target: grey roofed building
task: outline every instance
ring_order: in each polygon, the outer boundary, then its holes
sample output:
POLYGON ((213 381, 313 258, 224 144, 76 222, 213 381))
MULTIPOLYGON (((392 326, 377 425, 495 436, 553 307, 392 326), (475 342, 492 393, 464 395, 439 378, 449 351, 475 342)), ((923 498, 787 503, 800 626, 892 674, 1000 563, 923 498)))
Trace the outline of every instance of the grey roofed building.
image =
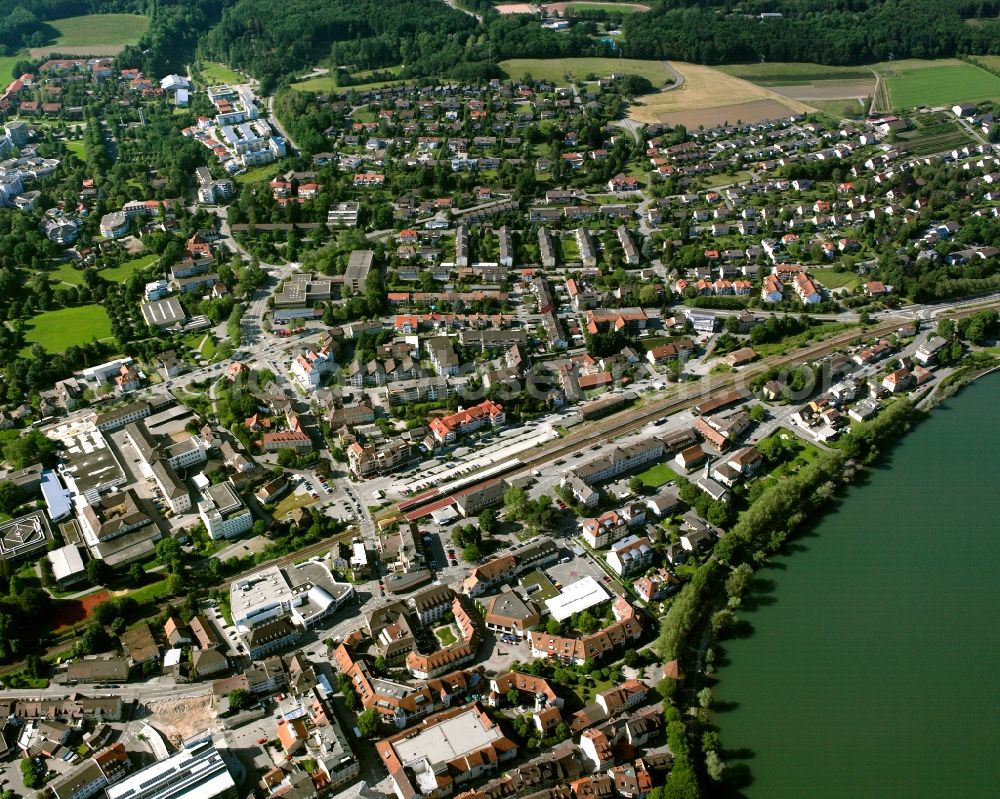
POLYGON ((130 665, 125 658, 115 657, 106 659, 96 658, 87 658, 75 661, 67 667, 66 676, 70 681, 89 682, 104 682, 108 681, 123 682, 128 679, 130 665))
POLYGON ((44 511, 37 510, 4 523, 0 527, 0 559, 14 561, 45 549, 53 537, 44 511))
POLYGON ((350 253, 344 277, 344 284, 350 288, 355 293, 363 291, 374 259, 374 250, 355 250, 350 253))
POLYGON ((100 791, 107 783, 107 779, 101 769, 93 759, 89 758, 80 764, 49 782, 46 787, 48 792, 56 799, 87 799, 100 791))
POLYGON ((144 319, 148 325, 156 327, 168 327, 185 321, 187 317, 177 298, 170 297, 165 299, 142 303, 140 309, 144 319))
POLYGON ((53 576, 56 582, 62 585, 70 584, 85 579, 86 575, 84 563, 78 547, 72 544, 68 544, 64 546, 47 553, 47 557, 51 565, 53 576))
POLYGON ((192 654, 192 662, 194 670, 199 677, 217 674, 228 669, 229 665, 227 658, 217 650, 213 649, 195 650, 192 654))
POLYGON ((115 430, 132 421, 149 416, 153 409, 147 401, 136 401, 105 412, 98 415, 95 424, 98 429, 105 432, 115 430))
POLYGON ((168 502, 175 511, 184 510, 191 506, 187 487, 177 476, 173 469, 164 461, 156 460, 151 469, 165 495, 168 502), (186 506, 184 500, 187 496, 186 506))
POLYGON ((650 511, 660 516, 667 514, 676 509, 680 504, 679 495, 673 489, 665 488, 658 492, 655 496, 647 498, 646 503, 650 511))
POLYGON ((421 616, 427 612, 443 605, 450 605, 455 594, 450 587, 446 585, 440 585, 438 586, 432 586, 417 593, 410 597, 408 601, 415 611, 421 616))
POLYGON ((288 615, 270 619, 259 626, 251 629, 245 635, 246 646, 251 658, 255 659, 289 645, 300 638, 303 629, 294 623, 288 615))

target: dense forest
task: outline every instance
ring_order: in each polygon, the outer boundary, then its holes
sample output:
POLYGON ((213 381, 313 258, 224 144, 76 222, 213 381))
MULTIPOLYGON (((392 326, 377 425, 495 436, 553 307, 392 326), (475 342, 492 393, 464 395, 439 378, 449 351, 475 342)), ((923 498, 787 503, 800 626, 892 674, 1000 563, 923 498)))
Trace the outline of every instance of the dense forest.
POLYGON ((152 10, 150 26, 137 45, 125 48, 119 56, 119 65, 123 67, 136 67, 151 75, 161 76, 171 72, 185 73, 187 64, 191 61, 200 38, 219 18, 222 12, 223 0, 150 0, 152 10))
POLYGON ((238 0, 224 11, 221 22, 204 38, 203 47, 205 54, 256 74, 265 84, 329 57, 334 63, 362 70, 405 63, 411 74, 447 73, 460 62, 472 64, 485 60, 488 51, 477 52, 477 22, 473 17, 453 9, 438 0, 405 0, 389 3, 372 0, 336 0, 320 4, 310 0, 290 0, 282 5, 281 14, 277 17, 269 0, 238 0))
MULTIPOLYGON (((137 66, 154 75, 183 70, 200 41, 204 54, 255 74, 269 90, 281 78, 322 61, 360 71, 404 64, 404 77, 449 76, 464 80, 497 76, 497 62, 507 58, 607 55, 607 44, 595 37, 593 23, 580 19, 568 33, 543 30, 532 17, 498 15, 487 0, 461 0, 461 5, 483 16, 483 24, 438 0, 330 0, 287 0, 278 16, 266 0, 0 0, 0 55, 51 41, 55 33, 46 20, 86 13, 127 12, 151 14, 151 27, 137 46, 123 51, 121 65, 137 66)), ((816 61, 829 64, 857 64, 912 57, 927 58, 1000 51, 1000 0, 733 0, 654 0, 651 13, 627 15, 624 22, 624 55, 635 58, 668 58, 702 63, 766 61, 816 61), (782 15, 760 19, 761 13, 782 15)))
POLYGON ((750 2, 705 4, 704 0, 660 0, 650 13, 629 15, 623 27, 625 35, 624 54, 631 58, 656 59, 667 58, 708 64, 759 61, 810 61, 834 65, 862 64, 892 59, 945 57, 959 54, 1000 52, 1000 0, 976 0, 972 2, 949 0, 754 0, 750 2), (779 13, 783 17, 759 19, 760 13, 779 13))

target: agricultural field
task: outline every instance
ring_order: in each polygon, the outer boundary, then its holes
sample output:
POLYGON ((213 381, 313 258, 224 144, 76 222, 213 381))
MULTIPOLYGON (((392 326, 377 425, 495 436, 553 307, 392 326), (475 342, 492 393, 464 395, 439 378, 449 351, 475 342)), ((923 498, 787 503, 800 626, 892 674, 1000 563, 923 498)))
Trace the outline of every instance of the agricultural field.
POLYGON ((893 109, 900 110, 921 106, 948 106, 958 103, 991 100, 1000 100, 1000 77, 972 65, 955 60, 936 62, 914 62, 910 61, 881 65, 880 73, 884 75, 893 109))
POLYGON ((520 79, 528 75, 535 79, 547 80, 557 84, 565 83, 570 78, 581 80, 590 75, 602 77, 615 73, 635 74, 648 78, 654 86, 662 86, 675 76, 664 62, 651 60, 628 60, 595 57, 591 58, 545 59, 513 59, 501 62, 500 66, 511 79, 520 79))
POLYGON ((983 56, 974 56, 973 58, 987 68, 996 71, 1000 71, 1000 56, 996 55, 987 55, 983 56))
POLYGON ((28 354, 31 344, 39 342, 49 353, 62 352, 70 345, 84 343, 94 339, 102 340, 111 338, 111 325, 105 309, 101 305, 93 304, 50 311, 34 316, 27 324, 25 338, 28 345, 21 354, 28 354))
POLYGON ((200 65, 199 70, 203 80, 210 85, 225 84, 235 84, 242 83, 246 80, 236 72, 224 64, 217 62, 205 62, 200 65))
POLYGON ((814 110, 811 106, 711 67, 680 62, 670 62, 670 67, 683 77, 683 83, 676 88, 668 88, 655 95, 647 95, 629 109, 629 117, 639 122, 681 124, 691 127, 702 125, 709 127, 725 123, 748 122, 781 117, 796 113, 805 113, 814 110))
POLYGON ((873 78, 871 69, 863 66, 830 66, 812 63, 776 62, 761 63, 720 65, 717 69, 733 77, 739 78, 763 86, 780 86, 821 82, 848 80, 869 80, 873 78))
POLYGON ((937 153, 975 143, 973 139, 958 122, 946 115, 936 112, 929 115, 916 115, 916 129, 898 134, 898 139, 905 143, 908 151, 917 156, 937 153))
POLYGON ((158 256, 154 254, 147 254, 132 260, 127 261, 116 267, 105 269, 100 272, 101 277, 107 280, 120 283, 124 282, 130 278, 132 274, 143 269, 156 261, 158 256))
POLYGON ((33 57, 43 57, 50 52, 58 52, 83 56, 116 55, 126 45, 136 44, 149 25, 148 16, 132 14, 96 14, 53 20, 49 23, 58 33, 57 38, 47 46, 29 50, 33 57))

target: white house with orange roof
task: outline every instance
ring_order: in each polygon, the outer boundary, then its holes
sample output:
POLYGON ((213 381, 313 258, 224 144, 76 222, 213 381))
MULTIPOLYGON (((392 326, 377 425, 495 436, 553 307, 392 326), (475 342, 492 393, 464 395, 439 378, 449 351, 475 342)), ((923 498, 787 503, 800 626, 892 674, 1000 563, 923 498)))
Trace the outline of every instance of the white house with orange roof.
POLYGON ((314 390, 320 386, 323 375, 333 371, 335 364, 328 348, 325 347, 319 350, 308 349, 296 356, 292 361, 291 370, 293 376, 300 386, 309 391, 314 390))

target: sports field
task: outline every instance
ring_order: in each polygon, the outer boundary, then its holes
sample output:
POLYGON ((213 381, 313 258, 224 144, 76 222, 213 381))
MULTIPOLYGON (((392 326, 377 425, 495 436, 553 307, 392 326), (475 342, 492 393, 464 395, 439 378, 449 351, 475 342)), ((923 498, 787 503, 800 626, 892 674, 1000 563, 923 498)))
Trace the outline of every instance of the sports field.
POLYGON ((683 78, 683 83, 676 88, 668 88, 657 94, 647 95, 629 109, 629 117, 640 122, 665 122, 672 125, 681 124, 690 127, 704 126, 709 127, 727 123, 748 122, 777 118, 811 111, 812 107, 804 103, 784 96, 766 88, 732 76, 712 67, 680 62, 670 62, 670 66, 683 78))
POLYGON ((601 2, 597 0, 571 0, 567 2, 559 2, 545 5, 544 9, 549 14, 557 13, 562 14, 567 11, 572 12, 577 10, 582 11, 588 11, 595 10, 626 14, 649 12, 650 6, 636 3, 601 2))
POLYGON ((648 78, 655 87, 663 86, 674 75, 663 61, 591 57, 587 58, 545 59, 513 59, 501 62, 500 66, 511 79, 522 79, 528 75, 535 79, 545 80, 558 84, 563 83, 571 78, 581 80, 590 75, 605 77, 613 73, 635 74, 648 78))
POLYGON ((1000 77, 972 65, 954 59, 940 62, 903 62, 881 65, 880 71, 886 80, 893 108, 900 110, 921 106, 948 106, 959 103, 992 100, 1000 100, 1000 77))
POLYGON ((28 321, 25 336, 28 345, 23 352, 27 353, 32 343, 39 343, 50 353, 61 352, 73 344, 81 344, 94 339, 102 340, 111 338, 111 325, 105 309, 98 304, 87 305, 50 311, 37 315, 28 321))
POLYGON ((148 266, 157 260, 158 256, 154 254, 147 254, 132 260, 125 262, 118 266, 100 271, 100 276, 105 279, 114 282, 124 282, 130 278, 132 274, 148 266))
POLYGON ((57 52, 79 55, 116 55, 124 46, 138 43, 139 39, 148 27, 149 21, 146 16, 133 14, 94 14, 53 20, 48 23, 58 32, 58 37, 48 45, 30 50, 32 57, 42 57, 51 52, 57 52))

